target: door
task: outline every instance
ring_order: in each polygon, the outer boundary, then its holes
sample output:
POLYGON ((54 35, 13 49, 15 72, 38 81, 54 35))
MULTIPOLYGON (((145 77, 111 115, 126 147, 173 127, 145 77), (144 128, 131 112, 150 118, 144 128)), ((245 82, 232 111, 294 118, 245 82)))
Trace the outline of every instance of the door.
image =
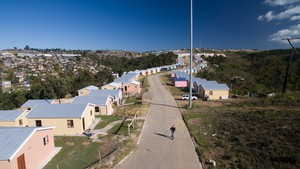
POLYGON ((85 130, 85 118, 82 118, 83 128, 84 132, 85 130))
POLYGON ((21 155, 17 158, 18 168, 19 169, 26 169, 25 158, 23 153, 22 155, 21 155))

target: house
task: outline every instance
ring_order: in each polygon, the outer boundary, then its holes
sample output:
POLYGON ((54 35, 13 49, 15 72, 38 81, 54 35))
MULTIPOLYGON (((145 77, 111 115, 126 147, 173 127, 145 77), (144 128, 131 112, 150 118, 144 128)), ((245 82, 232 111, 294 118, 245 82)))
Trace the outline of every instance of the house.
POLYGON ((188 87, 187 80, 184 78, 180 78, 174 77, 173 80, 173 86, 176 87, 180 87, 185 88, 183 87, 188 87))
POLYGON ((26 110, 1 110, 0 113, 0 126, 27 126, 27 119, 25 118, 28 113, 28 111, 26 110))
POLYGON ((117 104, 117 105, 121 104, 122 100, 122 91, 120 89, 116 89, 114 90, 94 90, 90 92, 89 96, 112 96, 113 98, 113 102, 117 104))
POLYGON ((33 108, 26 117, 28 121, 28 126, 55 126, 54 134, 59 135, 65 134, 68 135, 80 134, 84 132, 92 124, 95 119, 94 105, 88 104, 40 104, 33 108))
POLYGON ((56 101, 52 100, 37 100, 31 99, 27 101, 21 106, 22 111, 23 110, 30 110, 34 108, 36 106, 40 104, 52 104, 56 101))
POLYGON ((215 81, 208 81, 206 82, 201 84, 199 89, 199 93, 200 97, 205 98, 207 98, 209 100, 226 99, 228 99, 229 95, 229 87, 225 84, 220 84, 215 81))
POLYGON ((114 111, 112 107, 113 100, 112 102, 112 97, 108 95, 102 95, 98 96, 76 96, 73 100, 71 104, 90 104, 88 103, 95 105, 95 114, 100 115, 109 115, 113 114, 114 111))
POLYGON ((0 127, 0 168, 5 169, 26 169, 24 168, 31 169, 42 168, 44 161, 52 157, 55 151, 53 133, 53 127, 0 127))
POLYGON ((198 78, 194 78, 193 83, 193 91, 197 93, 199 93, 199 89, 201 84, 205 83, 207 80, 205 79, 198 78))
POLYGON ((111 82, 111 83, 105 85, 101 87, 101 89, 108 90, 121 89, 122 88, 122 84, 120 83, 111 82))
POLYGON ((123 94, 127 95, 131 95, 138 94, 141 92, 140 82, 133 80, 133 81, 126 83, 123 84, 123 89, 122 87, 123 94))
POLYGON ((11 81, 2 81, 1 87, 2 86, 4 88, 11 88, 11 81))
POLYGON ((89 94, 92 90, 98 90, 99 88, 95 86, 91 85, 89 86, 88 86, 79 90, 78 91, 78 96, 85 96, 89 94))

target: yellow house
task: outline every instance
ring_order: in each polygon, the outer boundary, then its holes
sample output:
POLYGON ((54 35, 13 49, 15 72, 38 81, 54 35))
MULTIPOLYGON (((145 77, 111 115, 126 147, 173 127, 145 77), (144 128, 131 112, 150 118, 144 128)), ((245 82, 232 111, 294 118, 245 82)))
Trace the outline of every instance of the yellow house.
POLYGON ((209 100, 228 99, 229 95, 229 87, 225 84, 218 84, 217 82, 213 81, 207 81, 203 83, 202 83, 199 88, 199 93, 200 97, 209 100))
POLYGON ((98 90, 99 88, 95 86, 91 85, 89 86, 88 86, 79 90, 78 91, 78 96, 86 96, 93 90, 98 90))
POLYGON ((110 90, 121 89, 122 88, 122 84, 121 83, 117 83, 113 82, 108 84, 107 84, 101 87, 101 89, 106 90, 110 90))
POLYGON ((90 104, 94 105, 95 110, 95 114, 98 115, 109 115, 113 114, 114 111, 112 107, 113 101, 113 97, 108 95, 102 95, 97 96, 77 96, 73 99, 72 104, 90 104))
POLYGON ((47 100, 38 100, 30 99, 24 103, 21 107, 22 110, 30 110, 32 109, 39 104, 54 104, 55 101, 51 99, 47 100))
POLYGON ((56 135, 70 135, 81 134, 94 122, 95 118, 95 114, 94 105, 90 104, 48 104, 50 105, 45 104, 41 104, 36 106, 35 108, 31 110, 29 114, 26 116, 28 121, 28 126, 55 126, 54 133, 56 135))
POLYGON ((9 127, 16 126, 23 126, 23 127, 27 126, 27 121, 26 116, 28 113, 28 111, 24 110, 1 110, 0 113, 0 126, 11 126, 9 127))

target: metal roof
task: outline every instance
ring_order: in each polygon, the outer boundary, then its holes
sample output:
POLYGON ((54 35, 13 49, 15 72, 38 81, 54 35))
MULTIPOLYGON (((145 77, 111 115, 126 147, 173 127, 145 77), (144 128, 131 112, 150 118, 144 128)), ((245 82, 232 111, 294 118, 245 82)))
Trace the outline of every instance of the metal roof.
POLYGON ((219 84, 215 81, 208 81, 200 85, 202 86, 204 90, 229 90, 229 87, 225 84, 219 84))
POLYGON ((0 113, 0 121, 14 121, 26 111, 22 110, 1 110, 0 113))
POLYGON ((0 160, 11 160, 26 143, 31 137, 34 133, 35 131, 39 130, 52 129, 52 127, 0 127, 0 160))
POLYGON ((95 86, 91 85, 86 87, 85 87, 79 90, 81 90, 86 89, 91 91, 94 90, 98 90, 99 88, 95 86))
POLYGON ((106 105, 107 101, 107 99, 110 97, 107 95, 103 95, 101 96, 76 96, 73 100, 71 104, 87 104, 91 103, 89 104, 102 105, 106 105))
POLYGON ((206 82, 208 80, 199 78, 194 78, 194 81, 198 86, 201 85, 201 84, 206 82))
POLYGON ((28 107, 32 108, 39 104, 50 104, 55 100, 49 100, 51 99, 47 100, 29 100, 22 105, 21 107, 23 108, 27 108, 28 107))
POLYGON ((41 105, 37 105, 33 110, 32 109, 26 117, 29 118, 81 118, 84 112, 84 111, 88 105, 86 104, 48 104, 50 105, 44 104, 39 104, 41 105))
POLYGON ((120 89, 110 90, 104 90, 100 89, 102 90, 93 90, 90 92, 88 96, 117 96, 117 97, 119 96, 121 91, 120 89))

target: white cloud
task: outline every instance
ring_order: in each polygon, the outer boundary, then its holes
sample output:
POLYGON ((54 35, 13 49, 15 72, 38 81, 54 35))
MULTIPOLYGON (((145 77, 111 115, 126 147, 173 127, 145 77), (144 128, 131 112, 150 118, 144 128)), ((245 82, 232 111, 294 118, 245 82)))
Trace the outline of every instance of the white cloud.
POLYGON ((263 3, 265 3, 272 6, 278 6, 278 5, 282 6, 295 3, 300 2, 300 0, 265 0, 265 2, 263 3))
MULTIPOLYGON (((286 38, 299 38, 300 36, 300 24, 296 24, 298 25, 291 26, 290 28, 281 30, 269 36, 269 41, 285 44, 288 42, 286 41, 281 39, 286 38)), ((292 43, 300 43, 300 39, 296 39, 292 41, 294 42, 292 43)))
POLYGON ((293 21, 300 20, 300 15, 295 16, 291 17, 290 21, 293 21))
POLYGON ((270 11, 264 15, 260 15, 257 19, 261 21, 268 20, 266 21, 276 20, 289 19, 290 17, 290 20, 297 20, 299 19, 300 9, 300 5, 296 6, 294 6, 290 8, 285 10, 285 11, 279 13, 277 14, 273 12, 275 11, 270 11))

